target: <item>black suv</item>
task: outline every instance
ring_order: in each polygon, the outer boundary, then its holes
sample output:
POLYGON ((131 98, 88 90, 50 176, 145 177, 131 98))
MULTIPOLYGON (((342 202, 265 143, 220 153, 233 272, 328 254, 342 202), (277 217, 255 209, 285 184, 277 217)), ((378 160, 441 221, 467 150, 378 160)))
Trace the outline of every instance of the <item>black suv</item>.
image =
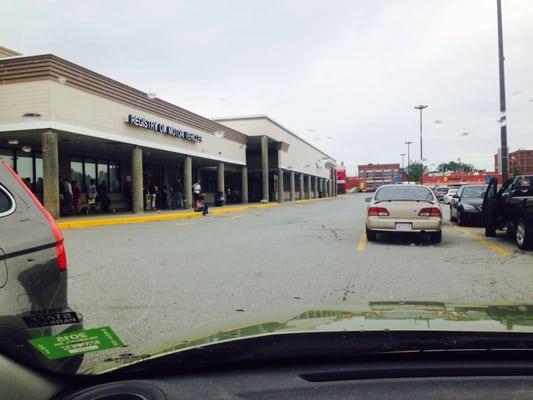
POLYGON ((514 237, 517 244, 520 249, 528 249, 533 248, 533 175, 519 176, 508 179, 498 191, 497 186, 497 181, 494 177, 490 182, 486 191, 483 202, 483 212, 485 224, 485 232, 486 236, 495 236, 497 229, 505 229, 508 235, 514 237))
POLYGON ((52 217, 30 190, 7 164, 0 159, 0 352, 27 363, 65 372, 77 371, 83 356, 77 356, 51 361, 46 359, 28 343, 29 339, 82 329, 81 316, 69 309, 67 303, 67 262, 62 234, 52 217))

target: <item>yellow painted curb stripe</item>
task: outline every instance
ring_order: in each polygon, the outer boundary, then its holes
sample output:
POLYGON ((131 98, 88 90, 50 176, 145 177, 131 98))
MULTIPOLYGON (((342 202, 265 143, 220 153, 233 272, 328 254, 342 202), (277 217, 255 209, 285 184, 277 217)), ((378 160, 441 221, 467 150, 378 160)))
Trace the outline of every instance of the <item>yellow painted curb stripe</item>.
POLYGON ((461 228, 454 226, 455 229, 461 232, 465 235, 475 240, 489 248, 498 254, 502 256, 509 256, 512 254, 502 247, 489 240, 470 231, 466 229, 461 228))
MULTIPOLYGON (((202 216, 201 212, 192 212, 187 212, 163 214, 158 214, 139 216, 131 216, 108 218, 83 219, 70 221, 68 220, 62 221, 60 220, 56 222, 60 229, 74 229, 101 226, 117 225, 139 223, 185 219, 194 218, 202 216)), ((211 209, 209 214, 216 215, 220 215, 254 209, 272 208, 282 205, 289 205, 295 203, 303 203, 317 201, 329 200, 333 198, 322 198, 320 199, 314 199, 300 200, 293 202, 273 203, 275 202, 235 207, 219 209, 211 209)))
POLYGON ((357 244, 357 251, 362 252, 365 250, 367 243, 366 232, 363 231, 361 234, 357 244))

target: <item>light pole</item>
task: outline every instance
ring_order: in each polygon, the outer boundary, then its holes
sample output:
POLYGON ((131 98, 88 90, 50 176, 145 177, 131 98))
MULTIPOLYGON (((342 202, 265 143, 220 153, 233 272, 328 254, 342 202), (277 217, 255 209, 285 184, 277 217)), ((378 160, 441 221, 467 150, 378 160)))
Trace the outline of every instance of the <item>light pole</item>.
POLYGON ((403 170, 405 166, 404 163, 404 158, 406 154, 404 153, 399 154, 401 155, 402 159, 402 168, 403 170))
POLYGON ((497 14, 498 36, 499 62, 499 83, 501 123, 500 131, 501 149, 501 165, 502 179, 505 183, 508 177, 508 154, 507 139, 506 116, 506 100, 505 89, 504 66, 503 36, 502 19, 501 0, 497 0, 497 14))
POLYGON ((407 168, 409 168, 410 164, 410 145, 414 142, 410 141, 406 141, 405 144, 407 144, 407 168))
MULTIPOLYGON (((461 183, 463 183, 463 178, 464 180, 463 173, 464 171, 463 166, 461 162, 461 158, 460 157, 458 158, 459 162, 459 167, 461 183)), ((464 132, 459 135, 461 137, 465 137, 469 135, 469 132, 464 132)))
POLYGON ((420 105, 413 107, 418 110, 419 110, 420 119, 419 117, 420 125, 420 159, 422 163, 423 157, 423 142, 422 135, 423 131, 422 116, 422 111, 428 107, 428 105, 420 105))

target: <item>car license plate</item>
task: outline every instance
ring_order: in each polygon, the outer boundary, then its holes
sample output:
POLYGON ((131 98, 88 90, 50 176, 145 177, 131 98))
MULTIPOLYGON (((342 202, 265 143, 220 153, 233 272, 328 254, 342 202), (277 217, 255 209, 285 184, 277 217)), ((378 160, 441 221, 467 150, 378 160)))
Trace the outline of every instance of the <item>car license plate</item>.
POLYGON ((410 223, 396 223, 396 230, 401 231, 411 231, 412 229, 412 224, 410 223))

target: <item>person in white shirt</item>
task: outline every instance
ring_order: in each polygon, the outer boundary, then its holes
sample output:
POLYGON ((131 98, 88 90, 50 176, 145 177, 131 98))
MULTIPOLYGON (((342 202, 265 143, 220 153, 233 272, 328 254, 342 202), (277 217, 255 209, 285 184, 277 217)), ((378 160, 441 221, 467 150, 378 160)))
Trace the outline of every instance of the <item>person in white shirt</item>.
POLYGON ((196 207, 196 205, 200 197, 201 189, 201 185, 197 182, 195 182, 192 187, 193 193, 193 199, 196 207))

